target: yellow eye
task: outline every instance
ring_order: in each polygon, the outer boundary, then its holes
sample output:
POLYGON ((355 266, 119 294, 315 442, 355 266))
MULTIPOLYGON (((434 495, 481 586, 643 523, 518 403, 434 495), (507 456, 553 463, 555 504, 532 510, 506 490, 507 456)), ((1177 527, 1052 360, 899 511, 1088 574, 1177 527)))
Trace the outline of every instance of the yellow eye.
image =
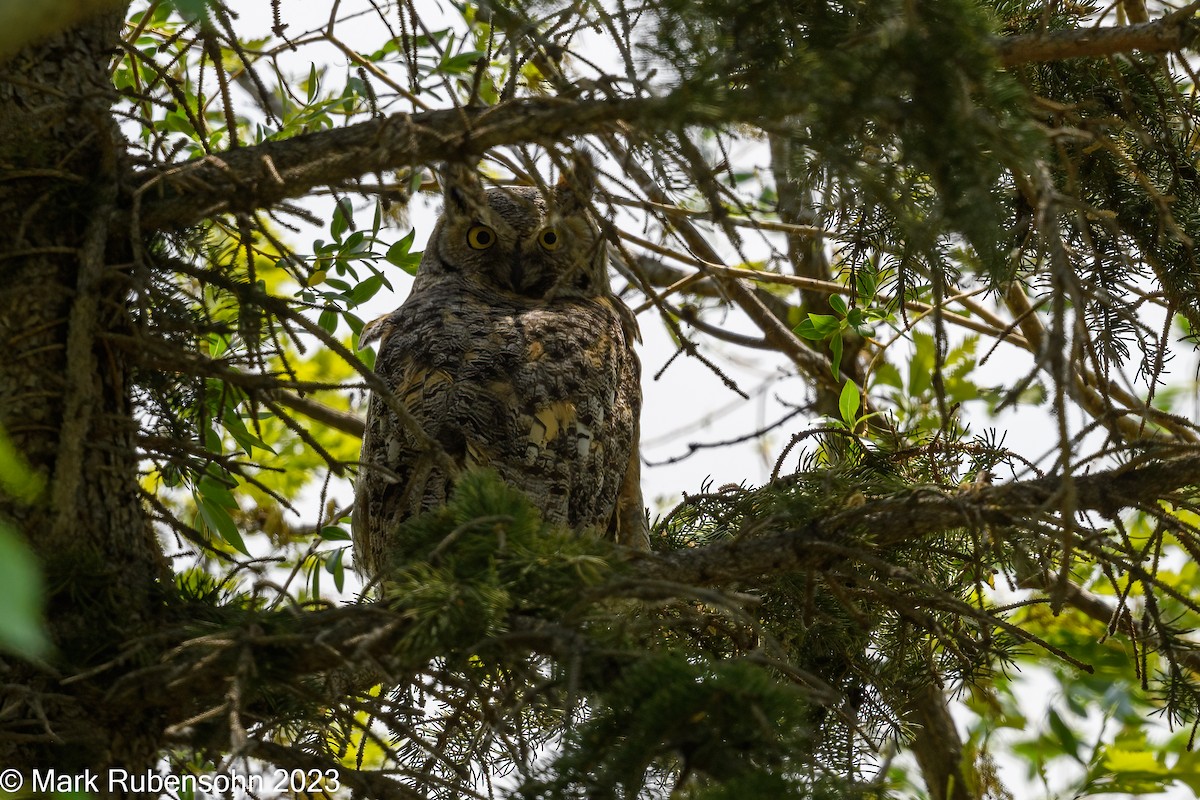
POLYGON ((484 250, 490 248, 495 242, 497 237, 492 229, 483 225, 476 225, 469 229, 467 239, 470 247, 477 250, 484 250))
POLYGON ((562 238, 553 228, 542 230, 538 236, 538 243, 545 249, 549 251, 555 250, 561 245, 562 238))

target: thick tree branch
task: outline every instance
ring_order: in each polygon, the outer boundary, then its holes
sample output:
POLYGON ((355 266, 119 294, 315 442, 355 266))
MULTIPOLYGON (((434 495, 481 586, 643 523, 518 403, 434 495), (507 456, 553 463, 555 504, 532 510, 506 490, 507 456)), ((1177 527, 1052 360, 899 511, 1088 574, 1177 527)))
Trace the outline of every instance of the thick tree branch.
POLYGON ((360 175, 446 160, 476 157, 492 147, 523 142, 551 145, 576 136, 604 130, 621 121, 648 131, 669 130, 680 126, 754 120, 763 117, 763 108, 771 108, 772 115, 794 112, 810 100, 808 93, 793 93, 775 98, 767 106, 757 92, 732 92, 721 105, 696 101, 689 90, 682 89, 664 97, 615 100, 569 100, 558 98, 531 98, 482 109, 451 109, 393 116, 230 151, 167 169, 146 170, 132 177, 135 191, 134 220, 144 231, 187 227, 215 214, 261 208, 307 194, 316 186, 341 183, 360 175))
MULTIPOLYGON (((287 664, 286 676, 249 678, 236 710, 244 724, 271 723, 270 699, 285 685, 315 674, 356 675, 401 674, 419 668, 431 655, 411 648, 412 617, 381 603, 314 611, 257 615, 233 610, 217 632, 197 637, 183 632, 175 646, 166 642, 135 644, 112 668, 130 660, 142 660, 147 646, 165 651, 159 660, 116 681, 114 693, 144 693, 146 685, 162 687, 163 697, 153 698, 155 707, 171 707, 183 725, 228 702, 229 681, 250 653, 258 664, 287 664), (188 703, 167 701, 186 687, 188 703)), ((1053 477, 953 492, 916 491, 867 503, 814 522, 808 527, 660 554, 637 553, 618 578, 621 587, 644 580, 694 586, 736 583, 827 562, 831 557, 845 557, 841 542, 851 533, 881 547, 969 524, 1023 525, 1052 509, 1062 479, 1053 477)), ((1188 487, 1200 486, 1200 454, 1134 464, 1073 479, 1080 510, 1112 515, 1127 507, 1148 505, 1188 487)), ((933 796, 964 799, 965 783, 952 724, 937 708, 912 708, 913 720, 922 727, 917 746, 933 796)), ((1069 592, 1066 601, 1098 620, 1112 621, 1113 611, 1085 592, 1069 592)), ((530 633, 524 642, 539 652, 556 653, 556 632, 530 633)), ((380 776, 361 773, 347 777, 361 790, 380 776)), ((284 764, 283 753, 267 749, 256 754, 284 764)), ((1117 625, 1128 627, 1128 617, 1124 614, 1117 625)), ((368 685, 379 679, 362 678, 368 685)))
MULTIPOLYGON (((780 119, 799 112, 812 101, 812 93, 784 86, 722 92, 722 97, 700 96, 686 85, 665 96, 617 99, 528 98, 485 108, 460 108, 394 115, 340 128, 241 148, 172 167, 147 170, 133 176, 130 184, 136 187, 132 221, 123 211, 115 223, 122 227, 134 222, 144 231, 182 228, 219 213, 256 210, 308 194, 316 186, 344 183, 360 175, 479 155, 492 147, 520 143, 556 144, 575 136, 614 130, 622 122, 646 134, 674 130, 684 126, 780 119)), ((1189 7, 1154 22, 1141 25, 1026 35, 997 40, 996 51, 1003 65, 1133 51, 1166 52, 1189 46, 1200 29, 1192 22, 1189 7)))
POLYGON ((996 41, 995 48, 1001 64, 1007 67, 1028 63, 1055 61, 1073 58, 1107 56, 1137 51, 1152 53, 1175 52, 1192 46, 1200 30, 1193 16, 1200 4, 1192 3, 1155 21, 1135 25, 1051 31, 1008 37, 996 41))
POLYGON ((947 704, 943 688, 931 683, 915 694, 904 711, 905 719, 916 727, 913 733, 912 749, 918 763, 930 797, 934 800, 971 800, 979 795, 971 791, 970 785, 979 781, 969 781, 964 773, 968 766, 963 763, 963 745, 947 704))
MULTIPOLYGON (((998 526, 1021 524, 1027 527, 1030 519, 1052 508, 1063 479, 1054 476, 981 488, 968 488, 956 492, 916 491, 868 502, 812 523, 803 530, 792 529, 665 553, 637 553, 621 580, 640 579, 695 586, 727 584, 806 567, 829 557, 825 544, 842 540, 852 532, 870 531, 870 541, 881 548, 927 535, 982 522, 998 526)), ((276 622, 257 626, 255 632, 208 637, 189 643, 182 648, 226 647, 237 642, 250 646, 262 657, 274 652, 295 676, 328 670, 365 657, 384 658, 407 634, 409 621, 379 606, 367 605, 275 617, 276 622)), ((1200 486, 1200 454, 1130 465, 1073 478, 1078 510, 1113 515, 1125 508, 1149 505, 1184 488, 1200 486)), ((164 686, 183 681, 199 692, 203 679, 188 675, 186 665, 193 661, 180 650, 162 666, 170 673, 160 677, 164 686)), ((1093 608, 1084 613, 1106 615, 1093 608)))
MULTIPOLYGON (((980 524, 1028 527, 1032 518, 1054 509, 1054 499, 1062 485, 1062 477, 1053 477, 950 492, 930 490, 875 500, 812 523, 802 529, 788 529, 765 535, 736 539, 707 546, 646 557, 640 568, 644 577, 694 585, 718 585, 806 567, 830 558, 821 546, 855 532, 871 531, 870 541, 882 548, 925 535, 980 524)), ((1127 466, 1073 478, 1077 511, 1113 515, 1128 507, 1143 506, 1183 488, 1200 486, 1200 456, 1190 456, 1127 466)))

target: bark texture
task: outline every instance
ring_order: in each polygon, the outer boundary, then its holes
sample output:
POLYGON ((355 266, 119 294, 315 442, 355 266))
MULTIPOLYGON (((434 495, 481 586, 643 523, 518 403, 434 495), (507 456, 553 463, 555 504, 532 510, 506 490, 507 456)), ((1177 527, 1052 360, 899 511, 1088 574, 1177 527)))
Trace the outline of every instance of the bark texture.
POLYGON ((13 735, 0 736, 0 763, 23 768, 51 767, 65 770, 151 763, 159 739, 146 724, 154 709, 102 702, 107 671, 89 679, 62 681, 114 660, 133 632, 145 630, 156 615, 159 581, 167 574, 139 497, 128 368, 122 355, 103 346, 97 333, 127 326, 128 259, 108 242, 122 240, 107 226, 118 197, 123 146, 110 109, 115 96, 107 69, 118 42, 122 13, 109 13, 25 49, 0 65, 0 384, 0 422, 34 468, 47 478, 48 488, 35 503, 24 506, 0 495, 0 511, 24 533, 42 563, 49 589, 49 617, 57 654, 39 668, 0 663, 0 730, 13 735))

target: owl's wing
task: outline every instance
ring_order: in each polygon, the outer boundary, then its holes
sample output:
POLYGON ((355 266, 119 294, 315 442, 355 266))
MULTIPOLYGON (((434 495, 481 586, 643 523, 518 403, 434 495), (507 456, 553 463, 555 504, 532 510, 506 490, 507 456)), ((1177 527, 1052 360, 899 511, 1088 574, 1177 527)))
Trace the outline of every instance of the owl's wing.
POLYGON ((618 544, 644 551, 650 551, 649 534, 640 482, 640 423, 635 426, 633 434, 633 444, 618 495, 614 512, 612 536, 618 544))
POLYGON ((605 303, 620 321, 628 370, 622 379, 633 406, 633 426, 630 452, 618 494, 610 529, 610 534, 616 542, 622 545, 645 551, 650 549, 648 528, 640 481, 640 417, 641 409, 640 362, 634 348, 634 341, 641 342, 640 329, 635 316, 626 304, 617 297, 605 298, 605 303))
POLYGON ((410 424, 402 422, 384 399, 373 393, 368 407, 355 492, 355 508, 351 523, 357 567, 364 575, 373 575, 383 567, 387 558, 404 550, 394 539, 399 525, 422 510, 445 502, 451 477, 446 472, 462 466, 461 459, 447 458, 448 453, 429 437, 439 429, 429 410, 439 408, 453 381, 444 371, 424 368, 415 363, 398 336, 392 336, 398 329, 397 311, 366 324, 360 335, 360 345, 379 341, 379 355, 376 361, 376 372, 391 389, 393 397, 409 412, 410 424), (424 436, 409 428, 412 423, 421 426, 424 436), (440 450, 432 453, 430 444, 440 450))

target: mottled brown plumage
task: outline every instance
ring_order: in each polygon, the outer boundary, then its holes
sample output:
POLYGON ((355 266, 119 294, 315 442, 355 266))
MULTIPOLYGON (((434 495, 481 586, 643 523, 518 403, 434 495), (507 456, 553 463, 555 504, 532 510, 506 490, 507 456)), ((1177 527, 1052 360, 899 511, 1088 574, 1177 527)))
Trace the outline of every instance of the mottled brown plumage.
MULTIPOLYGON (((590 164, 582 161, 545 195, 533 188, 483 190, 473 172, 457 167, 444 171, 445 207, 424 254, 410 295, 399 309, 363 328, 362 343, 380 342, 375 368, 399 401, 457 470, 488 466, 529 495, 548 519, 579 530, 592 529, 631 546, 647 546, 639 479, 638 424, 641 403, 639 362, 632 347, 638 331, 632 312, 611 292, 606 267, 605 243, 587 209, 594 184, 590 164)), ((396 532, 400 523, 417 513, 444 504, 453 485, 453 473, 378 397, 372 397, 367 418, 353 520, 357 566, 367 575, 375 575, 389 560, 423 555, 406 551, 396 532)))

